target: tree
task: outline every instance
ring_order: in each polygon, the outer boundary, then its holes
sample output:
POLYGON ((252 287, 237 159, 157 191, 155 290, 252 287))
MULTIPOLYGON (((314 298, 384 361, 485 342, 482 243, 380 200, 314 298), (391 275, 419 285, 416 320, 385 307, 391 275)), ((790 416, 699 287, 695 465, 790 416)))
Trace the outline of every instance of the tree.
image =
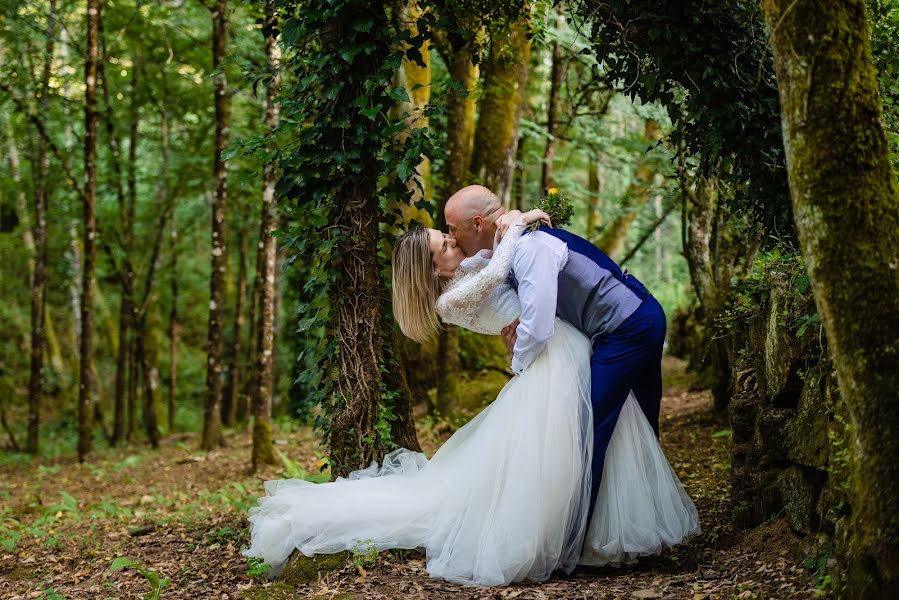
POLYGON ((230 105, 227 88, 227 82, 222 64, 226 51, 227 25, 227 0, 217 0, 211 9, 213 26, 212 47, 213 69, 218 70, 214 79, 215 129, 215 142, 213 166, 214 188, 212 211, 212 268, 210 276, 210 293, 208 335, 207 373, 204 422, 201 443, 201 449, 211 450, 219 446, 222 440, 220 410, 222 391, 222 335, 224 315, 224 297, 226 258, 225 222, 227 194, 227 166, 222 154, 228 145, 230 118, 230 105))
POLYGON ((850 536, 845 552, 845 592, 853 598, 894 598, 899 592, 899 465, 894 458, 899 454, 899 297, 899 245, 895 244, 899 223, 899 192, 889 161, 888 147, 882 124, 882 109, 871 53, 863 0, 837 2, 765 0, 763 4, 775 60, 793 211, 817 306, 821 315, 842 396, 851 417, 852 457, 850 536))
MULTIPOLYGON (((275 194, 277 175, 277 163, 273 160, 267 160, 263 167, 263 189, 261 207, 259 255, 257 260, 259 289, 259 323, 257 329, 257 339, 250 342, 257 344, 255 371, 255 388, 252 394, 253 433, 252 470, 256 470, 260 464, 272 464, 276 462, 272 443, 271 418, 273 383, 274 335, 277 243, 274 235, 277 224, 277 204, 275 194)), ((262 31, 270 79, 266 87, 265 123, 271 133, 277 129, 279 121, 279 107, 277 100, 280 91, 281 79, 280 69, 281 53, 277 41, 277 24, 273 0, 266 0, 262 31)))
POLYGON ((83 243, 84 263, 82 274, 80 356, 80 368, 78 406, 78 460, 82 462, 93 447, 93 395, 92 367, 93 283, 96 254, 96 170, 98 115, 97 110, 97 79, 98 75, 100 0, 88 0, 86 18, 85 109, 84 161, 85 183, 83 198, 83 218, 84 234, 83 243))
POLYGON ((541 190, 545 190, 554 186, 553 177, 553 163, 558 142, 557 136, 559 103, 562 84, 565 78, 566 65, 559 36, 564 27, 565 21, 563 2, 559 2, 556 8, 557 15, 556 30, 556 38, 553 42, 551 78, 551 85, 547 111, 547 140, 543 160, 543 164, 541 176, 541 190))
MULTIPOLYGON (((28 453, 37 454, 39 449, 40 413, 43 393, 43 374, 44 342, 46 322, 46 276, 45 272, 47 257, 47 180, 49 173, 49 155, 46 141, 40 136, 36 143, 35 159, 33 168, 35 216, 33 237, 34 255, 32 272, 31 327, 28 434, 25 448, 28 453)), ((50 95, 49 86, 53 57, 56 11, 55 0, 50 0, 41 84, 40 108, 44 115, 48 111, 50 95)), ((11 146, 11 160, 15 152, 11 146)), ((12 136, 9 144, 13 143, 12 136)))
POLYGON ((519 17, 507 22, 499 21, 490 24, 490 52, 484 63, 483 95, 480 102, 477 126, 474 136, 474 148, 471 163, 473 180, 491 189, 506 206, 510 202, 520 123, 531 49, 528 27, 530 16, 530 4, 521 2, 519 17))
POLYGON ((380 226, 397 222, 393 207, 410 204, 408 183, 423 155, 433 156, 433 141, 426 130, 414 130, 400 147, 396 136, 407 124, 390 116, 396 101, 408 98, 408 91, 392 84, 404 56, 416 61, 433 15, 424 11, 415 24, 419 35, 412 36, 409 28, 395 29, 385 5, 353 0, 305 2, 296 17, 284 22, 285 45, 289 48, 286 68, 301 75, 282 95, 290 112, 281 131, 293 132, 296 143, 280 159, 283 174, 277 187, 281 199, 297 217, 291 242, 295 258, 304 257, 306 300, 300 310, 300 332, 310 332, 302 361, 307 367, 298 380, 324 408, 317 423, 327 442, 332 474, 341 475, 379 459, 397 444, 417 450, 408 391, 402 384, 402 371, 390 367, 396 359, 392 343, 394 324, 389 317, 388 287, 382 276, 387 267, 390 238, 382 239, 380 226))

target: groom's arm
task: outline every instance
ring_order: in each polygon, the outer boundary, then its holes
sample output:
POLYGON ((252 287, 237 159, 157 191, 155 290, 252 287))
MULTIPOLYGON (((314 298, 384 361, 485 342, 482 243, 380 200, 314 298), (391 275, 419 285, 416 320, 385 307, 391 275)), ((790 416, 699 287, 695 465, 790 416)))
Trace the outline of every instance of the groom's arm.
POLYGON ((516 331, 511 368, 512 372, 517 374, 529 366, 542 350, 554 331, 558 289, 558 276, 567 255, 567 248, 563 242, 540 232, 535 232, 522 238, 518 243, 513 261, 513 270, 518 283, 518 292, 522 311, 516 331))

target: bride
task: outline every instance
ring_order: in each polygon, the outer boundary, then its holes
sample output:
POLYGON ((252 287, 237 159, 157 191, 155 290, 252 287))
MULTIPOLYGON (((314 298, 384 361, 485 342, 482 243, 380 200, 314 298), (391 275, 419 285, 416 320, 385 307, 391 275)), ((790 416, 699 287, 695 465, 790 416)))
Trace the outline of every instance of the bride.
MULTIPOLYGON (((429 461, 423 454, 399 448, 382 461, 331 483, 314 484, 301 480, 268 481, 265 485, 266 494, 250 512, 251 545, 243 555, 262 558, 278 574, 294 548, 306 555, 387 548, 424 549, 429 575, 462 584, 490 586, 525 580, 545 581, 556 569, 569 573, 578 565, 625 564, 678 543, 699 531, 697 511, 665 458, 652 429, 631 393, 622 410, 608 449, 592 522, 587 524, 592 438, 590 391, 590 340, 566 322, 557 319, 554 335, 531 366, 511 379, 489 406, 447 440, 429 461)), ((517 295, 507 282, 514 246, 527 224, 548 218, 540 210, 503 217, 512 223, 491 257, 487 251, 466 259, 453 239, 434 229, 416 229, 399 238, 393 255, 393 311, 404 334, 421 343, 432 337, 441 320, 484 334, 495 335, 521 313, 517 295)))

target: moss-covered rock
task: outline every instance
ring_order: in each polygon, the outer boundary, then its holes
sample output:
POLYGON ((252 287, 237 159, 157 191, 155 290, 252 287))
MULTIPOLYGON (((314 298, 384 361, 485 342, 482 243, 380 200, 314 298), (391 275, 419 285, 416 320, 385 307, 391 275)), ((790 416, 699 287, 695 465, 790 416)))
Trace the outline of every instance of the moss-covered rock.
POLYGON ((751 394, 740 394, 732 400, 729 406, 729 418, 732 431, 734 444, 743 444, 750 443, 754 440, 759 404, 759 399, 757 395, 751 394))
POLYGON ((790 460, 798 464, 819 469, 826 469, 828 463, 829 447, 829 441, 828 434, 831 418, 823 399, 822 383, 819 377, 809 377, 806 381, 801 395, 795 419, 791 425, 788 438, 788 456, 790 460))
POLYGON ((352 554, 348 551, 331 554, 324 554, 307 557, 296 549, 289 558, 278 578, 280 582, 291 585, 301 585, 317 581, 320 573, 324 573, 341 570, 352 564, 352 554))
POLYGON ((783 408, 760 408, 756 422, 755 439, 759 463, 761 465, 770 465, 786 460, 788 455, 788 437, 787 433, 795 416, 795 410, 783 408))
POLYGON ((799 342, 793 334, 791 325, 795 317, 793 310, 797 294, 791 278, 783 273, 773 272, 769 275, 770 291, 767 309, 765 313, 764 366, 764 385, 765 395, 769 402, 778 406, 791 407, 796 406, 802 387, 802 382, 798 374, 803 361, 799 342))
POLYGON ((779 481, 780 469, 771 469, 759 470, 757 464, 747 463, 741 467, 732 470, 733 497, 733 507, 732 511, 734 522, 738 527, 747 528, 763 523, 779 512, 782 507, 782 502, 779 481))
POLYGON ((780 490, 787 519, 793 529, 805 535, 820 530, 820 519, 818 513, 818 505, 820 496, 826 480, 826 474, 820 471, 796 466, 792 466, 783 471, 780 477, 780 490))

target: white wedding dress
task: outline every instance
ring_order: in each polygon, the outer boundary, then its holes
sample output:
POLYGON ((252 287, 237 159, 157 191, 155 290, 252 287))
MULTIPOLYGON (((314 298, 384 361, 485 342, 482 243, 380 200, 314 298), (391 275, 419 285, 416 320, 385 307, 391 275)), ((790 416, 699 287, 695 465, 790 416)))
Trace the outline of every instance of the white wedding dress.
MULTIPOLYGON (((294 548, 307 555, 374 548, 420 548, 426 552, 428 574, 462 584, 492 586, 523 580, 545 581, 556 570, 571 572, 577 564, 621 564, 666 548, 699 531, 697 512, 665 458, 652 430, 631 393, 622 411, 605 458, 604 472, 591 525, 586 527, 592 448, 592 421, 590 399, 590 342, 578 330, 557 318, 555 333, 532 365, 511 379, 489 406, 447 440, 429 461, 423 454, 401 449, 388 454, 379 468, 376 464, 331 483, 315 484, 301 480, 268 481, 265 485, 266 494, 250 512, 251 545, 243 555, 262 558, 277 575, 294 548)), ((521 313, 517 295, 506 282, 514 246, 523 227, 512 226, 491 260, 478 256, 465 260, 438 300, 438 310, 443 320, 482 333, 495 335, 521 313)))

